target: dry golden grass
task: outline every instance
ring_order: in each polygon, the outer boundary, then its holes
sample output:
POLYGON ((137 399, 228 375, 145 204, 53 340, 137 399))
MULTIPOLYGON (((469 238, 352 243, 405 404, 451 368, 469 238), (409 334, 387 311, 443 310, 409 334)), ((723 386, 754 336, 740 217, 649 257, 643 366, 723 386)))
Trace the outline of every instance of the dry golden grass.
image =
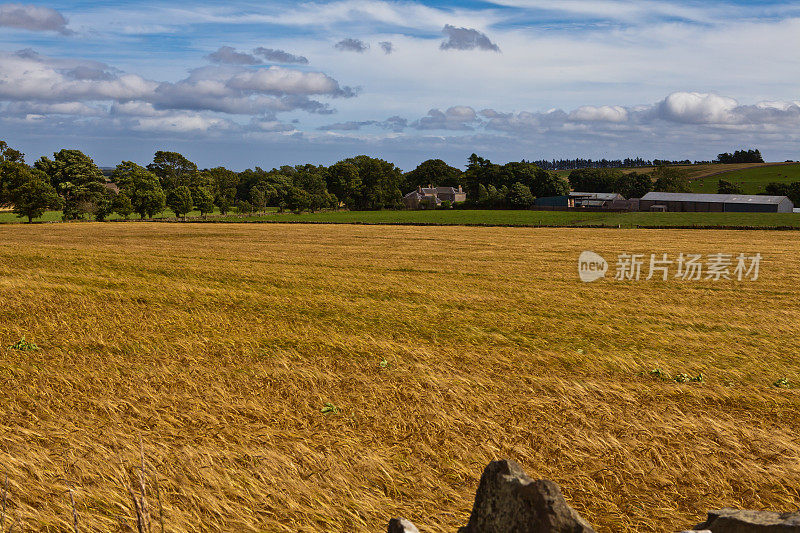
POLYGON ((759 232, 246 225, 86 224, 5 227, 0 232, 0 476, 7 471, 10 488, 6 527, 15 519, 29 531, 70 531, 73 519, 69 491, 72 487, 81 531, 125 531, 135 514, 127 486, 139 487, 136 468, 145 453, 149 513, 158 532, 156 479, 167 531, 381 532, 390 516, 405 515, 430 533, 452 531, 466 521, 481 470, 492 458, 515 458, 532 476, 554 479, 580 512, 603 532, 675 531, 699 521, 706 510, 724 505, 794 509, 800 502, 800 391, 771 386, 780 377, 799 383, 800 249, 797 232, 759 232), (620 252, 760 252, 766 257, 759 282, 600 282, 586 286, 577 281, 576 258, 586 247, 613 257, 620 252), (657 367, 671 374, 703 372, 706 383, 674 383, 638 374, 657 367), (24 335, 42 349, 30 352, 4 349, 24 335), (326 401, 341 409, 337 414, 322 414, 326 401))

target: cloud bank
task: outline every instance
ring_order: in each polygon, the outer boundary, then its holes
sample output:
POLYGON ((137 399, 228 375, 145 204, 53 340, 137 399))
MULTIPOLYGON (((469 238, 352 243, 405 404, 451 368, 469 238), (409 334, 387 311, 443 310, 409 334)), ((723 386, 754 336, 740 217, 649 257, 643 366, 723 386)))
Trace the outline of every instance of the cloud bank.
POLYGON ((4 113, 16 116, 36 116, 36 120, 46 120, 48 115, 69 115, 76 119, 91 117, 137 117, 137 127, 175 132, 224 128, 234 129, 230 118, 210 115, 214 113, 274 119, 276 113, 300 111, 316 114, 331 114, 335 110, 319 99, 351 98, 357 95, 355 89, 340 85, 337 80, 321 72, 306 72, 278 66, 250 68, 242 66, 244 59, 236 56, 237 52, 222 47, 216 59, 221 65, 203 67, 192 70, 187 77, 176 82, 155 81, 135 74, 124 73, 100 62, 46 57, 28 49, 12 53, 0 53, 0 102, 5 102, 4 113))
POLYGON ((797 159, 800 56, 792 52, 800 45, 800 6, 784 2, 717 4, 685 0, 631 1, 490 0, 486 2, 323 0, 198 5, 184 0, 86 4, 60 10, 16 3, 0 4, 0 59, 0 129, 40 147, 39 139, 69 134, 88 143, 107 137, 102 149, 111 152, 130 144, 111 139, 192 139, 191 149, 204 138, 255 146, 244 157, 281 145, 278 157, 295 145, 306 158, 327 150, 348 153, 371 151, 404 157, 453 154, 462 163, 465 152, 482 151, 489 157, 534 158, 556 155, 618 155, 631 151, 674 159, 699 152, 702 159, 743 146, 760 147, 767 157, 797 159), (65 39, 72 29, 80 32, 80 38, 65 39), (153 49, 162 50, 158 61, 151 60, 153 49))
POLYGON ((55 10, 50 8, 33 5, 26 5, 20 4, 8 3, 6 4, 0 4, 0 27, 4 27, 28 30, 33 31, 51 31, 66 35, 73 33, 67 28, 68 21, 62 14, 55 10))

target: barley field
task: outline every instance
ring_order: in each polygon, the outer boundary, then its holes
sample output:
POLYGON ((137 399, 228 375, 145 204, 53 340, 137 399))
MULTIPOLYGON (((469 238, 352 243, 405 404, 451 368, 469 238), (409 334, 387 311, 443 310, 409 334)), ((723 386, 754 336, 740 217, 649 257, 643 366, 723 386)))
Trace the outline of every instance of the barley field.
POLYGON ((723 506, 794 510, 800 503, 800 232, 602 229, 84 223, 1 227, 0 243, 0 486, 6 502, 5 531, 137 531, 137 509, 144 531, 379 532, 393 515, 408 517, 425 532, 453 532, 466 522, 482 468, 493 458, 515 458, 531 476, 556 480, 573 506, 602 532, 677 531, 697 523, 707 510, 723 506), (758 281, 578 281, 577 257, 588 248, 615 262, 618 253, 760 253, 764 256, 758 281))

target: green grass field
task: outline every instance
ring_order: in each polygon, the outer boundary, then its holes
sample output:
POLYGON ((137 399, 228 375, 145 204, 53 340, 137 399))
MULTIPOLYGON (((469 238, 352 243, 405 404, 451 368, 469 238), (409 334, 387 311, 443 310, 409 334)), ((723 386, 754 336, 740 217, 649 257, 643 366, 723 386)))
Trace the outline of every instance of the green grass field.
POLYGON ((719 179, 731 182, 740 186, 746 194, 756 194, 764 192, 765 186, 771 182, 790 183, 800 180, 800 163, 794 164, 767 166, 732 171, 712 176, 697 179, 692 181, 692 192, 701 193, 716 193, 719 179))
MULTIPOLYGON (((189 213, 189 220, 209 222, 244 223, 260 222, 269 223, 383 224, 394 225, 474 225, 497 226, 572 226, 576 227, 591 226, 634 228, 638 226, 697 227, 757 227, 761 228, 782 227, 800 228, 800 215, 785 213, 642 213, 539 211, 523 210, 448 210, 426 211, 386 211, 344 211, 295 214, 291 213, 273 213, 246 216, 232 215, 225 216, 215 215, 202 220, 198 212, 189 213)), ((23 221, 9 212, 0 213, 0 223, 19 223, 23 221)), ((49 212, 38 221, 61 221, 61 212, 49 212)), ((170 213, 166 212, 155 218, 159 220, 174 218, 170 213)), ((131 222, 136 223, 139 217, 132 217, 131 222)))
POLYGON ((230 222, 291 222, 324 223, 474 225, 509 226, 595 226, 614 227, 659 226, 691 226, 710 227, 721 226, 762 227, 791 227, 800 228, 800 215, 787 213, 625 213, 507 210, 439 210, 435 211, 374 211, 352 212, 347 211, 294 214, 287 213, 245 217, 233 216, 215 218, 210 220, 230 222))
MULTIPOLYGON (((18 223, 27 222, 27 218, 20 218, 11 211, 7 210, 2 210, 0 213, 0 223, 8 224, 11 223, 18 223)), ((62 217, 62 211, 47 211, 44 216, 34 220, 40 222, 51 222, 60 221, 62 217)))
MULTIPOLYGON (((20 218, 12 212, 8 210, 2 210, 0 213, 0 224, 7 223, 20 223, 27 222, 27 218, 20 218)), ((42 217, 35 219, 35 222, 56 222, 62 220, 62 211, 48 211, 42 217)), ((175 214, 167 209, 153 218, 159 220, 175 218, 175 214)), ((199 211, 193 211, 187 214, 187 218, 198 218, 202 216, 199 211)), ((120 220, 123 218, 115 213, 108 217, 108 220, 120 220)), ((130 216, 130 220, 138 220, 140 215, 134 214, 130 216)), ((215 209, 214 214, 208 216, 220 216, 219 209, 215 209)), ((267 208, 271 210, 275 208, 267 208)))
MULTIPOLYGON (((674 168, 682 170, 686 172, 690 180, 699 179, 718 175, 724 173, 730 173, 753 169, 759 169, 765 166, 772 166, 783 165, 783 163, 747 163, 725 164, 707 164, 677 165, 670 165, 674 168)), ((635 172, 641 174, 649 174, 656 170, 656 167, 640 167, 632 168, 631 167, 618 169, 623 172, 628 173, 635 172)), ((562 177, 567 178, 573 170, 560 170, 556 173, 562 177)))

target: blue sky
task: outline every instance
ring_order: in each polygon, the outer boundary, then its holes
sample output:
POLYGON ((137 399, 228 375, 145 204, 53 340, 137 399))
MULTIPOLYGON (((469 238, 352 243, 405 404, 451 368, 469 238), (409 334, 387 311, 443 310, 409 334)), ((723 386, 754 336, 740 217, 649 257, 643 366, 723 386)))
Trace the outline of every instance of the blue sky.
POLYGON ((65 146, 83 149, 104 166, 128 159, 147 163, 156 149, 178 150, 204 166, 222 164, 236 169, 306 162, 327 163, 361 153, 385 157, 407 170, 426 158, 439 157, 461 166, 472 151, 498 161, 562 157, 626 157, 712 159, 718 152, 758 146, 769 160, 800 159, 800 2, 709 2, 608 0, 382 1, 344 0, 292 2, 266 0, 258 2, 100 2, 0 3, 0 137, 25 151, 30 161, 65 146))

